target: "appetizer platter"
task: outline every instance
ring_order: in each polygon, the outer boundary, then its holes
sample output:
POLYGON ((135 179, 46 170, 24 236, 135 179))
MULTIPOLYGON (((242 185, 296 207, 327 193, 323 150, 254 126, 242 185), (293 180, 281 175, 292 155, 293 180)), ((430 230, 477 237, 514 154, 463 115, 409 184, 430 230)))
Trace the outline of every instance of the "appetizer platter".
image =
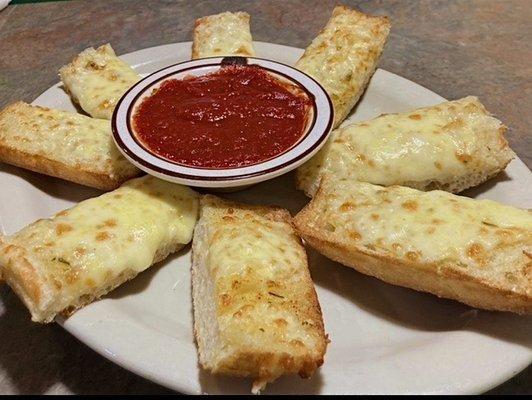
POLYGON ((164 45, 117 57, 109 44, 84 50, 59 70, 61 81, 30 104, 18 102, 0 110, 0 234, 0 277, 16 292, 36 323, 56 322, 102 355, 147 378, 184 393, 399 393, 477 393, 499 384, 531 363, 532 255, 531 174, 505 140, 506 127, 474 95, 448 101, 418 85, 376 67, 394 21, 338 6, 325 27, 305 50, 252 41, 249 15, 241 12, 209 16, 196 20, 193 42, 164 45))

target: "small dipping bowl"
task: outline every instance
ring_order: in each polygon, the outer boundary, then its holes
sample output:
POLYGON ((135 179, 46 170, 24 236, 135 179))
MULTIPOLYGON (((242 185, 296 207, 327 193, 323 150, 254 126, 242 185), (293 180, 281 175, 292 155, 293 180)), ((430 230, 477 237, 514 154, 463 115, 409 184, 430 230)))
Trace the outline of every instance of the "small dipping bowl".
POLYGON ((287 65, 269 60, 251 57, 213 57, 179 63, 157 71, 144 78, 125 93, 116 106, 112 119, 112 129, 114 141, 119 149, 130 162, 147 173, 164 180, 196 187, 235 189, 271 179, 294 169, 312 157, 326 141, 331 130, 334 118, 331 100, 323 88, 314 79, 298 70, 287 65), (145 98, 149 96, 165 81, 206 75, 214 73, 228 65, 249 66, 257 66, 273 76, 276 80, 290 83, 306 94, 310 104, 307 121, 299 139, 292 147, 269 159, 250 165, 238 167, 197 167, 178 163, 159 155, 150 149, 139 137, 134 128, 133 118, 139 106, 145 98))

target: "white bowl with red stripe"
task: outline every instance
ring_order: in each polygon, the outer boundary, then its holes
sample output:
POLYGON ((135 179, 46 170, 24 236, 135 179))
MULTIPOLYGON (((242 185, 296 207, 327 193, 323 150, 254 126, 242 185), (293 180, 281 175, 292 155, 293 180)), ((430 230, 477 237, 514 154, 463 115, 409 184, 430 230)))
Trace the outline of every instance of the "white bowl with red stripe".
POLYGON ((147 76, 126 92, 116 106, 112 119, 113 138, 119 149, 129 161, 145 172, 164 180, 196 187, 227 188, 246 186, 270 179, 295 169, 314 155, 326 141, 332 128, 334 118, 331 100, 321 85, 311 77, 292 67, 275 61, 250 57, 213 57, 179 63, 159 70, 147 76), (287 150, 265 161, 251 165, 233 168, 205 168, 179 164, 156 154, 140 141, 132 126, 132 121, 135 111, 144 98, 149 95, 166 80, 210 74, 229 64, 258 66, 277 78, 289 81, 305 92, 311 103, 310 117, 298 142, 287 150))

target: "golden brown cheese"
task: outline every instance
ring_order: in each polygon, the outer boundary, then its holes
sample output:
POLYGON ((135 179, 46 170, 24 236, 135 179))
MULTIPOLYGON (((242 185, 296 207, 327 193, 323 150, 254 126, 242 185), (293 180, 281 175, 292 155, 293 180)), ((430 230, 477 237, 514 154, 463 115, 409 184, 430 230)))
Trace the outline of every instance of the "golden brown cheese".
POLYGON ((400 186, 384 187, 346 179, 332 180, 325 178, 322 186, 310 204, 294 218, 297 230, 308 243, 329 258, 390 283, 432 293, 442 297, 458 300, 475 307, 532 314, 532 212, 486 200, 475 200, 441 191, 424 192, 400 186))
POLYGON ((401 185, 423 190, 440 189, 452 192, 458 192, 481 183, 504 169, 514 156, 504 136, 506 129, 500 121, 490 115, 476 97, 469 97, 403 113, 383 115, 372 120, 347 125, 333 131, 327 143, 319 153, 297 170, 297 187, 312 197, 316 191, 324 173, 339 178, 345 177, 380 185, 401 185))
POLYGON ((62 67, 59 72, 62 81, 67 91, 83 110, 94 118, 111 119, 115 107, 118 101, 127 90, 140 80, 140 76, 128 65, 117 56, 109 43, 95 49, 89 48, 80 53, 71 63, 62 67))
POLYGON ((250 17, 248 13, 242 12, 231 13, 230 11, 200 18, 195 21, 194 34, 192 52, 192 59, 208 57, 227 56, 254 56, 255 52, 252 43, 252 38, 250 30, 250 17))
POLYGON ((110 123, 106 120, 90 118, 79 114, 30 105, 23 102, 17 102, 6 107, 0 113, 0 161, 8 163, 37 172, 65 179, 74 182, 104 190, 113 190, 125 181, 139 174, 139 170, 127 161, 118 150, 112 140, 110 123))
POLYGON ((285 210, 269 207, 249 206, 228 202, 212 196, 204 196, 201 201, 201 215, 194 233, 193 246, 193 267, 192 272, 195 330, 201 366, 213 373, 254 378, 253 392, 257 391, 281 375, 295 373, 307 378, 322 364, 326 346, 326 341, 320 307, 308 269, 306 253, 290 222, 290 214, 285 210))
POLYGON ((322 85, 329 95, 333 103, 335 115, 335 128, 343 121, 360 98, 376 68, 390 30, 389 20, 385 17, 370 16, 344 6, 336 6, 331 17, 324 28, 308 47, 303 55, 296 64, 296 68, 312 76, 322 85))
POLYGON ((0 238, 0 267, 3 277, 25 303, 32 315, 33 320, 39 322, 50 322, 59 313, 68 313, 95 300, 190 242, 197 217, 199 203, 197 194, 188 188, 148 176, 129 181, 116 190, 82 202, 70 209, 60 212, 51 218, 39 220, 10 236, 0 238))

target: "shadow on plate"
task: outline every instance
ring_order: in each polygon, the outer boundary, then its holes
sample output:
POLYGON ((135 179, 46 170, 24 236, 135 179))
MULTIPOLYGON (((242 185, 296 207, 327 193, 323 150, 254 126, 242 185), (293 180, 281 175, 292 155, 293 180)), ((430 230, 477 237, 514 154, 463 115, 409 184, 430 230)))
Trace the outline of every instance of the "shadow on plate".
POLYGON ((330 260, 311 249, 307 249, 312 277, 316 285, 337 294, 354 303, 357 307, 386 320, 408 328, 422 331, 439 332, 464 330, 471 331, 527 347, 532 349, 532 318, 504 312, 493 312, 475 309, 452 300, 442 299, 433 295, 384 283, 375 278, 364 275, 352 269, 341 265, 330 260))
POLYGON ((82 109, 80 105, 72 100, 72 98, 69 93, 65 86, 62 84, 61 84, 57 87, 61 90, 68 96, 70 105, 74 108, 75 108, 75 112, 90 117, 92 117, 82 109))
MULTIPOLYGON (((287 209, 294 215, 306 204, 311 200, 300 191, 294 190, 295 182, 295 170, 285 174, 271 180, 259 183, 250 187, 245 190, 231 193, 213 193, 214 195, 235 201, 252 204, 281 206, 287 209)), ((206 190, 201 192, 208 192, 206 190)))
POLYGON ((98 196, 103 193, 96 189, 77 184, 60 179, 41 174, 21 168, 1 163, 0 164, 0 173, 5 173, 16 176, 24 180, 37 189, 55 198, 75 202, 79 202, 89 198, 98 196))
MULTIPOLYGON (((204 371, 198 365, 198 377, 202 392, 208 394, 240 394, 247 395, 251 394, 252 379, 216 376, 204 371)), ((295 375, 281 377, 270 384, 260 393, 265 395, 290 393, 301 394, 319 394, 323 383, 322 376, 319 369, 310 379, 303 379, 295 375)))
POLYGON ((187 245, 178 252, 171 255, 164 260, 150 267, 131 280, 125 283, 105 296, 106 298, 115 300, 132 296, 146 290, 152 280, 160 269, 165 267, 170 264, 176 259, 180 257, 189 251, 190 251, 190 245, 187 245))
POLYGON ((461 196, 464 196, 474 198, 490 190, 498 184, 504 182, 510 181, 513 179, 505 172, 507 171, 502 171, 502 172, 480 185, 475 187, 470 188, 460 193, 461 196))
POLYGON ((105 359, 81 343, 55 323, 44 325, 31 322, 29 313, 20 301, 6 284, 0 288, 0 335, 1 339, 0 354, 0 373, 4 390, 20 394, 64 393, 69 392, 77 394, 121 394, 125 393, 146 394, 169 394, 173 392, 137 376, 105 359), (106 385, 100 385, 104 380, 106 385))

